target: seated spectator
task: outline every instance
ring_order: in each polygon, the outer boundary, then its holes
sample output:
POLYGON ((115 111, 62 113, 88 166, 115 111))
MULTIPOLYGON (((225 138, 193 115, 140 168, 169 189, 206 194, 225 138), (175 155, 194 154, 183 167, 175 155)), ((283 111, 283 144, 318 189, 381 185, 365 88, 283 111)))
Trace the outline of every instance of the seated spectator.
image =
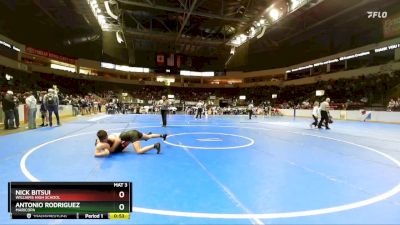
POLYGON ((390 111, 388 112, 392 111, 396 104, 396 101, 392 98, 389 102, 387 107, 387 111, 390 111))

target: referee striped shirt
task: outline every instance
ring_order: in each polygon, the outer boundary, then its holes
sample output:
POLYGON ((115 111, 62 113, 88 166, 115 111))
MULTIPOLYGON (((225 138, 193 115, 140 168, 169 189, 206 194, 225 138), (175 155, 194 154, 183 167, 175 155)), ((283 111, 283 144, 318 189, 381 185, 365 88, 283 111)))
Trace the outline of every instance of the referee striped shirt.
POLYGON ((325 101, 321 103, 320 106, 320 110, 323 111, 329 112, 329 103, 325 101))

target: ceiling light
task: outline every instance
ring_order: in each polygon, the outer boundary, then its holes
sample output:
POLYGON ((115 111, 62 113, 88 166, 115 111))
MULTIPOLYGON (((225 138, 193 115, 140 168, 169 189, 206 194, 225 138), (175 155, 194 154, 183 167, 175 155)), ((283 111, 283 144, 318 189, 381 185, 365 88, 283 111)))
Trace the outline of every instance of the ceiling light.
POLYGON ((92 1, 91 4, 93 8, 98 8, 98 3, 96 1, 92 1))
POLYGON ((8 79, 8 81, 14 78, 12 77, 14 76, 12 76, 8 74, 7 73, 5 77, 7 81, 8 79))
POLYGON ((241 42, 245 42, 247 38, 247 36, 245 34, 241 34, 240 37, 241 42))
POLYGON ((302 0, 291 0, 291 7, 290 5, 292 11, 293 10, 295 9, 301 4, 302 0))
POLYGON ((251 27, 249 36, 250 38, 254 37, 254 36, 256 33, 256 29, 253 27, 251 27))
POLYGON ((279 10, 275 9, 276 8, 272 8, 269 13, 269 15, 273 21, 275 21, 279 18, 280 14, 279 10))
POLYGON ((237 40, 236 38, 232 40, 231 43, 236 46, 239 46, 240 44, 240 40, 237 40))
POLYGON ((98 15, 98 20, 100 25, 102 25, 102 26, 106 24, 106 20, 104 15, 98 15))

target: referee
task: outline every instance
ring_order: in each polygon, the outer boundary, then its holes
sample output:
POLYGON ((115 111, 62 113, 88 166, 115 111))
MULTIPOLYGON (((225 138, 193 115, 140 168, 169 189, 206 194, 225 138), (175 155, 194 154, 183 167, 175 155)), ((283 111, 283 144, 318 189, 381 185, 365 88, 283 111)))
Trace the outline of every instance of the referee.
POLYGON ((196 118, 195 116, 196 120, 199 116, 201 120, 201 114, 202 116, 204 104, 202 100, 201 101, 200 99, 196 105, 197 109, 196 118))
POLYGON ((169 104, 170 106, 169 100, 164 96, 162 96, 162 98, 159 102, 160 109, 162 118, 163 127, 166 127, 167 123, 167 115, 169 108, 169 104))
POLYGON ((253 101, 251 101, 248 106, 248 110, 247 108, 249 117, 250 121, 253 114, 253 112, 254 106, 253 101))
POLYGON ((328 117, 329 111, 329 106, 330 98, 326 98, 326 100, 320 104, 320 107, 321 119, 318 125, 318 128, 321 129, 322 127, 322 123, 325 122, 325 127, 326 129, 330 129, 328 125, 329 119, 329 115, 328 117))

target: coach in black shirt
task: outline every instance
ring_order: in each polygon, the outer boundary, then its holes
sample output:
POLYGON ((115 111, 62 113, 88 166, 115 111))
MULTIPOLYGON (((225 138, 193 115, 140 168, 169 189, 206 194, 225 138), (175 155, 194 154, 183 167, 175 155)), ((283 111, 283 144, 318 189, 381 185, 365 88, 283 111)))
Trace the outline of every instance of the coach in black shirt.
POLYGON ((13 129, 17 128, 14 125, 14 112, 15 104, 12 91, 7 91, 6 95, 5 96, 2 101, 2 107, 5 115, 4 124, 4 128, 7 129, 13 129))

